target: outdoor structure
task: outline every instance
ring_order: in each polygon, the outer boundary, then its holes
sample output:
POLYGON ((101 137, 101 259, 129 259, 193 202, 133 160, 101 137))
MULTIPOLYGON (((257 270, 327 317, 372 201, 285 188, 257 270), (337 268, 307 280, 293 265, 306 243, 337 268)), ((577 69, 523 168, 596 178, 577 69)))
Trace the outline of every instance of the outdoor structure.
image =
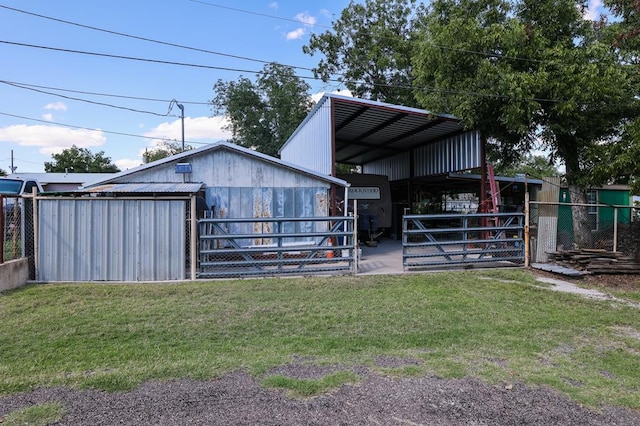
MULTIPOLYGON (((400 228, 402 211, 431 196, 448 190, 450 184, 449 173, 478 169, 486 176, 483 140, 478 132, 465 130, 458 119, 449 115, 437 115, 424 110, 331 94, 326 94, 316 105, 280 150, 281 159, 327 175, 336 176, 336 164, 344 164, 361 167, 362 173, 387 176, 391 187, 394 220, 391 227, 400 228)), ((486 179, 467 184, 465 191, 469 188, 484 198, 486 179)))
MULTIPOLYGON (((334 186, 347 186, 345 181, 317 173, 234 144, 219 142, 172 156, 119 173, 63 196, 38 197, 37 220, 38 224, 37 279, 45 281, 78 280, 88 281, 103 280, 111 281, 174 280, 205 275, 210 257, 226 249, 227 260, 239 262, 252 250, 264 252, 264 247, 277 251, 284 244, 297 245, 325 242, 327 238, 312 232, 329 232, 329 225, 312 222, 329 217, 329 194, 334 186), (282 229, 273 229, 274 220, 282 229), (217 221, 232 220, 222 226, 217 221), (287 236, 275 240, 278 233, 287 236)), ((326 247, 315 249, 324 255, 326 247)))

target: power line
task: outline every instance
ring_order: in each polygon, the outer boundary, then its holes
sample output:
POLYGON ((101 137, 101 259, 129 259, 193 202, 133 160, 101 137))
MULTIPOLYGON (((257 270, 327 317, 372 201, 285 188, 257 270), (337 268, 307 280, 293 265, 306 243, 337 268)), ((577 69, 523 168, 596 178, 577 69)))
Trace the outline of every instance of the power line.
MULTIPOLYGON (((72 128, 76 129, 85 130, 104 133, 138 138, 145 139, 155 139, 168 142, 176 140, 175 138, 166 138, 153 136, 153 137, 113 131, 105 130, 103 129, 91 128, 62 123, 55 123, 56 126, 72 128)), ((1 112, 0 111, 0 115, 31 121, 44 123, 50 126, 53 124, 49 121, 7 113, 1 112)), ((186 143, 193 144, 205 145, 211 142, 205 142, 185 141, 186 143)))
MULTIPOLYGON (((57 22, 106 33, 148 42, 200 52, 249 61, 266 64, 273 62, 239 55, 230 54, 203 49, 149 38, 115 31, 78 23, 35 13, 15 8, 4 5, 0 5, 1 8, 57 22)), ((553 63, 553 60, 542 60, 505 55, 497 53, 476 51, 468 49, 456 48, 439 44, 433 43, 434 46, 440 49, 472 54, 483 56, 538 63, 553 63)), ((332 27, 319 24, 306 23, 299 20, 281 17, 242 9, 225 6, 208 2, 196 0, 190 0, 192 2, 248 14, 286 21, 321 28, 332 30, 332 27)), ((284 64, 292 68, 313 71, 313 68, 284 64)))
MULTIPOLYGON (((0 40, 0 43, 17 46, 48 50, 69 53, 81 54, 86 55, 119 59, 131 60, 133 61, 157 63, 170 65, 174 65, 198 68, 210 69, 235 72, 259 73, 258 71, 252 70, 234 68, 196 64, 161 60, 135 57, 102 53, 60 48, 8 41, 4 40, 0 40)), ((315 79, 315 77, 306 77, 308 78, 315 79)))
MULTIPOLYGON (((0 8, 2 8, 44 19, 88 29, 92 30, 120 36, 168 46, 221 56, 266 64, 273 62, 243 56, 219 52, 168 42, 158 40, 115 31, 87 25, 35 13, 11 7, 4 5, 0 5, 0 8)), ((303 67, 287 65, 293 68, 311 71, 313 69, 303 67)))
POLYGON ((60 94, 46 91, 30 87, 20 85, 20 84, 0 80, 0 83, 12 86, 13 87, 20 88, 25 90, 29 90, 44 94, 61 97, 66 99, 89 103, 91 104, 125 110, 133 112, 142 113, 163 117, 175 117, 175 115, 163 114, 142 110, 135 109, 116 105, 93 101, 85 99, 67 96, 60 94))
MULTIPOLYGON (((258 74, 260 71, 213 66, 198 64, 177 62, 117 55, 60 48, 0 40, 0 43, 24 47, 34 48, 61 52, 120 59, 163 64, 199 68, 220 70, 236 72, 242 72, 258 74)), ((471 92, 451 90, 444 90, 425 87, 415 87, 403 85, 392 85, 388 84, 372 83, 376 87, 385 87, 412 90, 419 90, 449 94, 459 94, 493 98, 516 99, 531 100, 541 102, 566 102, 562 100, 540 98, 521 98, 508 95, 491 94, 487 94, 476 92, 471 92)), ((328 79, 327 81, 343 83, 357 83, 357 81, 348 81, 336 79, 328 79)), ((303 79, 318 80, 323 80, 319 77, 303 76, 296 75, 296 77, 303 79)))
MULTIPOLYGON (((0 80, 0 83, 5 83, 11 85, 24 86, 24 88, 34 88, 51 90, 74 93, 89 95, 118 98, 136 100, 155 102, 167 103, 171 102, 171 99, 167 99, 151 98, 130 96, 124 95, 95 92, 66 89, 54 87, 30 84, 5 80, 0 80)), ((210 105, 210 102, 183 101, 179 101, 184 104, 197 105, 210 105)))
POLYGON ((305 25, 322 28, 332 29, 332 27, 327 26, 319 24, 312 24, 303 22, 299 20, 288 18, 252 11, 236 8, 203 1, 197 0, 189 0, 192 2, 214 7, 233 11, 247 14, 275 19, 284 21, 291 22, 298 24, 305 25))

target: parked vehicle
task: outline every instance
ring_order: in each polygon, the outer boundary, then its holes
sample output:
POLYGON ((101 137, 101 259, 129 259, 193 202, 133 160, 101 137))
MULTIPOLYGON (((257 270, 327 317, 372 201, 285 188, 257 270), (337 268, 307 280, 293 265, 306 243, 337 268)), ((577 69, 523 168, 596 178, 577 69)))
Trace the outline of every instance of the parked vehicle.
POLYGON ((42 187, 38 181, 30 179, 31 180, 22 179, 6 178, 2 177, 4 178, 0 178, 0 195, 4 195, 15 196, 26 194, 31 194, 35 186, 38 193, 43 191, 42 187))

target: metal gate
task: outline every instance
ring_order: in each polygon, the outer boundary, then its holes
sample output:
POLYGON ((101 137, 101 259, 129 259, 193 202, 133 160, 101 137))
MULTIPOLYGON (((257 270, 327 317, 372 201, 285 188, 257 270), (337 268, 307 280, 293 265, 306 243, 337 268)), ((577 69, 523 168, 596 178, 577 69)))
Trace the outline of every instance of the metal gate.
POLYGON ((485 266, 517 266, 522 264, 525 258, 524 243, 524 213, 483 213, 476 214, 404 215, 403 220, 403 266, 405 271, 412 268, 442 267, 450 265, 468 265, 481 264, 485 266))
POLYGON ((355 273, 356 255, 354 248, 354 217, 339 217, 267 218, 229 219, 209 218, 199 219, 199 278, 257 276, 291 274, 346 273, 355 273))

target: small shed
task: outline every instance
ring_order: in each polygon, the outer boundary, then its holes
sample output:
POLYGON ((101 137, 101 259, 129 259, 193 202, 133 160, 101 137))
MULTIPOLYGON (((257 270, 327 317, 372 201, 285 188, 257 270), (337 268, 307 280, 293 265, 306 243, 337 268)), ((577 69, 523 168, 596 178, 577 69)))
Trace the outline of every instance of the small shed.
MULTIPOLYGON (((329 215, 329 194, 333 186, 345 187, 349 185, 344 181, 228 142, 218 142, 197 149, 191 150, 128 170, 116 174, 87 186, 82 190, 95 192, 98 188, 105 193, 109 193, 109 185, 120 184, 119 191, 124 193, 127 184, 170 183, 186 183, 193 182, 202 183, 201 196, 206 200, 206 208, 213 217, 227 218, 282 217, 317 217, 329 215)), ((135 192, 141 192, 140 187, 135 192)))
MULTIPOLYGON (((197 277, 196 264, 194 206, 198 215, 219 218, 321 218, 329 216, 329 194, 334 186, 347 186, 346 181, 320 174, 231 143, 218 142, 111 175, 75 191, 38 196, 38 223, 37 280, 49 281, 124 281, 173 280, 197 277)), ((251 234, 255 229, 242 229, 240 233, 251 234)))

